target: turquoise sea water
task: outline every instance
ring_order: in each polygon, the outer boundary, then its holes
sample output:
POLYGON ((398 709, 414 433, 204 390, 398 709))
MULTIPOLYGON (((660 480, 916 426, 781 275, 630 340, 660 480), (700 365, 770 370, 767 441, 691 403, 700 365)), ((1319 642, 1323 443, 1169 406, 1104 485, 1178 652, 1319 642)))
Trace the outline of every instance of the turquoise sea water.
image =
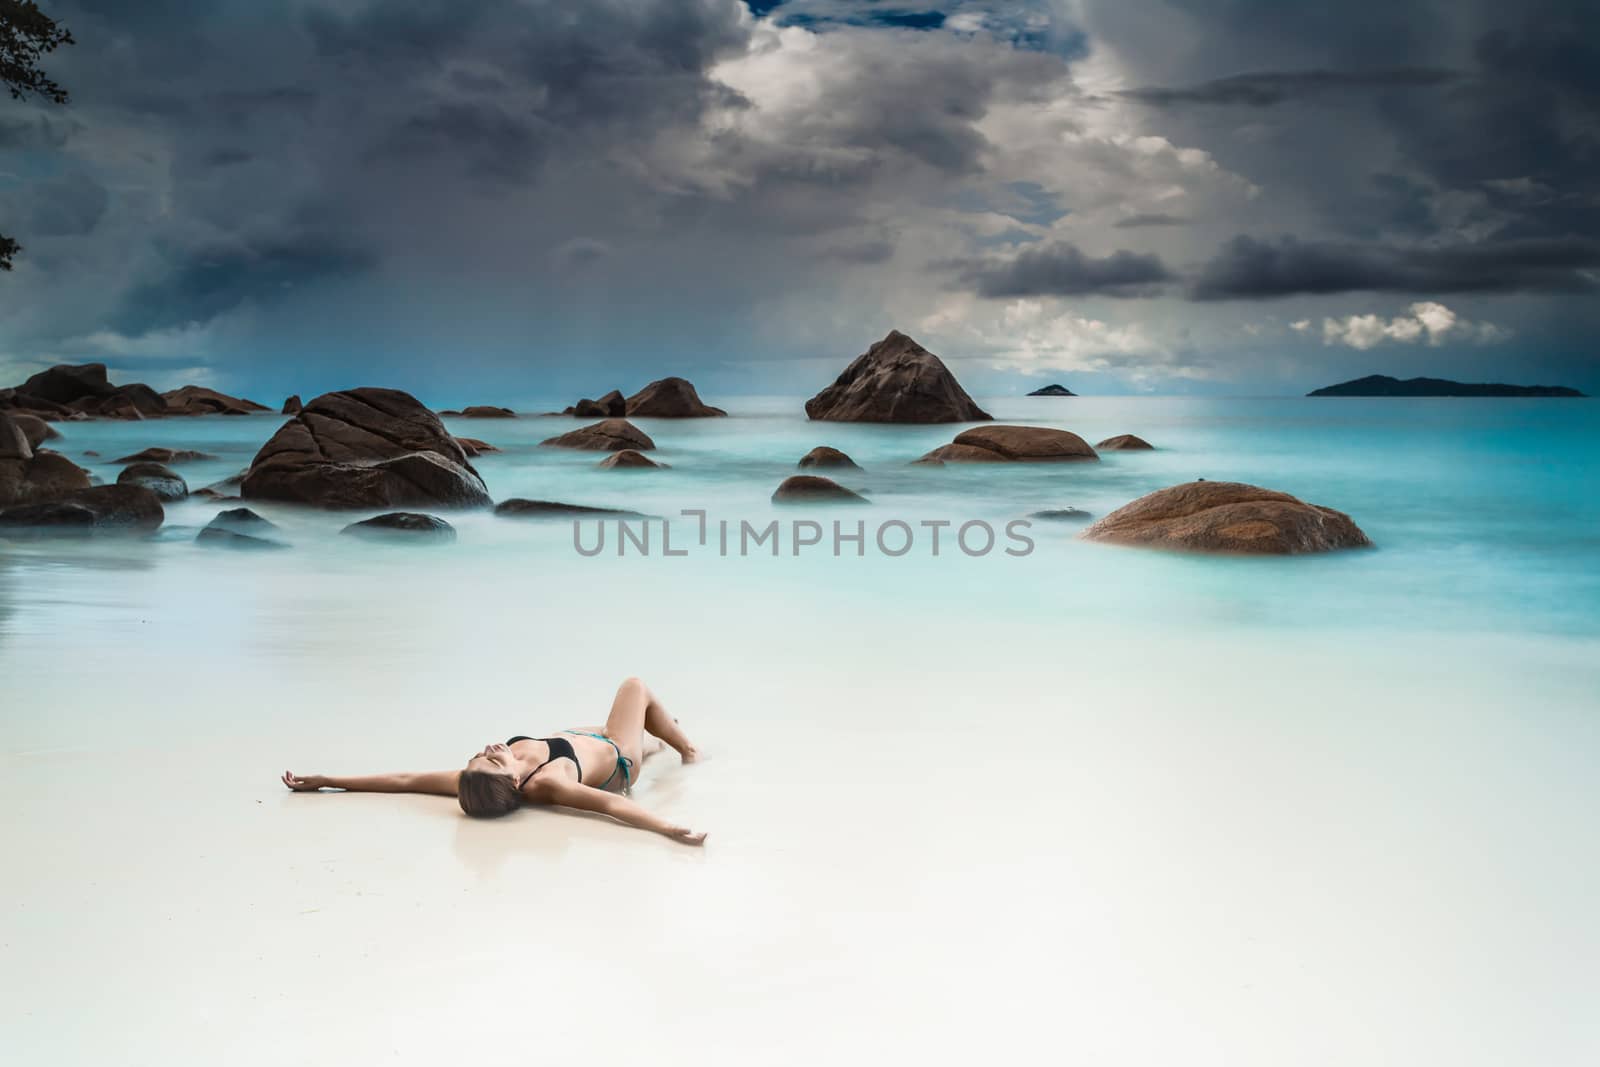
MULTIPOLYGON (((189 543, 219 506, 197 500, 169 507, 167 531, 150 543, 16 543, 0 548, 0 624, 25 633, 49 589, 70 586, 74 573, 112 565, 158 568, 176 578, 217 570, 292 575, 339 568, 376 581, 457 571, 466 583, 483 568, 526 575, 578 575, 595 589, 693 586, 708 601, 773 594, 826 605, 819 595, 897 604, 908 617, 924 609, 1047 623, 1245 629, 1264 639, 1286 630, 1521 633, 1592 637, 1600 634, 1600 415, 1593 401, 1094 398, 986 400, 998 421, 1067 427, 1093 442, 1116 433, 1135 432, 1158 446, 1154 453, 1107 453, 1098 464, 922 467, 907 462, 952 437, 960 428, 811 424, 792 397, 730 401, 731 418, 639 421, 671 470, 597 472, 594 454, 539 448, 539 440, 583 423, 554 417, 452 421, 452 430, 501 447, 476 462, 496 500, 519 496, 629 508, 673 519, 672 545, 689 556, 665 558, 656 523, 649 558, 616 558, 614 524, 601 557, 577 554, 569 522, 515 523, 484 513, 449 516, 461 535, 453 550, 373 548, 333 536, 351 518, 254 504, 285 529, 298 551, 269 557, 216 556, 189 543), (1291 559, 1214 559, 1131 552, 1078 542, 1076 525, 1033 522, 1029 556, 1006 557, 1005 523, 1035 510, 1072 506, 1099 516, 1154 489, 1196 478, 1252 482, 1350 513, 1376 543, 1376 550, 1291 559), (803 453, 819 443, 842 448, 864 468, 839 480, 869 495, 871 508, 796 512, 771 506, 769 495, 803 453), (969 559, 951 544, 955 526, 980 519, 1001 533, 992 553, 969 559), (907 522, 915 536, 910 552, 889 558, 873 542, 881 522, 907 522), (779 519, 779 558, 766 541, 740 551, 739 522, 758 528, 779 519), (865 557, 847 540, 833 556, 832 520, 866 523, 865 557), (793 555, 794 517, 821 518, 823 542, 793 555), (938 557, 924 522, 948 520, 938 557), (705 509, 711 537, 699 546, 699 521, 681 510, 705 509), (730 523, 729 555, 718 555, 718 522, 730 523)), ((59 448, 109 482, 120 468, 107 460, 152 444, 201 449, 220 458, 179 468, 195 488, 239 471, 282 419, 266 417, 67 424, 59 448)), ((885 544, 899 550, 905 531, 887 531, 885 544)), ((591 520, 581 535, 592 548, 597 528, 591 520)))

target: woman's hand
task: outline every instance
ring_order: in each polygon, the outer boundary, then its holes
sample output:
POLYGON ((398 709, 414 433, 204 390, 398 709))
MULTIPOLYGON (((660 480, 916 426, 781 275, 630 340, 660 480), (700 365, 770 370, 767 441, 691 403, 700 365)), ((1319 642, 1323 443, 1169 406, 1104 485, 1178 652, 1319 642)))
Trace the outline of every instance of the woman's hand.
POLYGON ((315 775, 300 777, 286 770, 283 774, 281 779, 287 788, 297 792, 316 791, 328 785, 328 780, 325 776, 315 775))
POLYGON ((684 827, 675 827, 668 833, 672 838, 688 845, 697 846, 702 845, 707 835, 706 832, 697 832, 684 827))

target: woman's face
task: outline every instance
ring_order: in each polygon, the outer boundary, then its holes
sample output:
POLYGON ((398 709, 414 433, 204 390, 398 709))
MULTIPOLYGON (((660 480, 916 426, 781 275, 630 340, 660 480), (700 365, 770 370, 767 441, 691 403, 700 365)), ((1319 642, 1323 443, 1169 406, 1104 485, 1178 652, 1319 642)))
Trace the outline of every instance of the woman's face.
POLYGON ((506 744, 494 742, 487 745, 468 760, 466 770, 503 774, 515 777, 520 769, 520 763, 506 744))

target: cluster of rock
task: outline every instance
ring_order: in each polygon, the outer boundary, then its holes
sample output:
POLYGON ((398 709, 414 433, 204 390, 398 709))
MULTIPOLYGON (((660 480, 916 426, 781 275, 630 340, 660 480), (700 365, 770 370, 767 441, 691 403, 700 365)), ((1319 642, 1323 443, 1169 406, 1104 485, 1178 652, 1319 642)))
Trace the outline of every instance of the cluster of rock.
POLYGON ((684 378, 671 376, 652 382, 633 395, 625 398, 619 390, 613 390, 596 400, 584 398, 563 410, 560 414, 581 417, 606 418, 641 417, 668 418, 726 417, 726 411, 703 403, 693 385, 684 378))
MULTIPOLYGON (((451 435, 437 416, 407 392, 362 387, 283 404, 288 418, 236 480, 242 498, 334 509, 479 508, 493 503, 470 459, 495 449, 485 442, 451 435)), ((24 530, 154 530, 164 521, 163 503, 185 499, 190 488, 171 465, 213 458, 200 452, 152 447, 116 460, 125 466, 114 485, 93 485, 89 473, 43 443, 58 435, 46 420, 94 415, 128 418, 178 414, 245 414, 262 406, 193 386, 160 395, 142 385, 110 386, 101 364, 53 368, 0 395, 0 531, 11 537, 24 530)), ((1088 541, 1190 551, 1256 554, 1289 554, 1368 546, 1371 542, 1346 514, 1272 490, 1240 483, 1197 481, 1156 491, 1105 516, 1080 535, 1088 541)), ((901 333, 891 332, 806 405, 812 419, 922 423, 988 420, 938 358, 901 333)), ((567 410, 600 415, 600 421, 542 441, 545 446, 609 454, 597 466, 608 470, 665 468, 646 454, 656 443, 627 417, 700 417, 726 414, 702 404, 687 380, 667 377, 626 399, 617 391, 567 410)), ((919 464, 1098 461, 1100 451, 1144 451, 1154 446, 1130 433, 1090 444, 1072 432, 1046 427, 989 424, 968 428, 914 462, 919 464)), ((276 526, 246 507, 222 511, 196 537, 197 544, 238 549, 283 549, 276 526)), ((456 530, 440 517, 411 510, 392 510, 344 527, 349 536, 449 542, 456 530)), ((815 472, 786 477, 771 497, 778 504, 866 504, 863 494, 815 472)), ((497 505, 495 514, 515 518, 645 517, 634 511, 516 498, 497 505)), ((797 462, 800 470, 860 471, 860 467, 841 450, 819 444, 797 462)), ((1031 518, 1056 522, 1087 521, 1091 516, 1075 507, 1033 512, 1031 518)), ((487 418, 515 417, 508 408, 477 407, 450 414, 487 418)), ((218 485, 198 493, 224 499, 218 485)))
POLYGON ((24 413, 50 420, 93 417, 131 419, 222 414, 245 415, 269 410, 264 405, 193 385, 161 393, 142 383, 110 384, 104 363, 77 365, 59 365, 33 375, 16 388, 0 389, 0 410, 24 413))

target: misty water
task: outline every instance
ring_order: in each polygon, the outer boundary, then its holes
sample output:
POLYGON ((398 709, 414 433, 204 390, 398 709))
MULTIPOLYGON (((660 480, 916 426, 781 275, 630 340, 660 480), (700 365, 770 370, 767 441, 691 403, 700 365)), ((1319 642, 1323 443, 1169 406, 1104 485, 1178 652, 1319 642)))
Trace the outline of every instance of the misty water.
MULTIPOLYGON (((638 420, 669 470, 599 472, 597 454, 538 448, 575 419, 449 420, 452 431, 502 448, 474 462, 493 495, 628 508, 673 520, 670 558, 653 521, 651 552, 578 554, 571 524, 449 512, 455 544, 372 544, 338 534, 355 516, 251 502, 292 549, 241 554, 196 546, 193 534, 229 502, 183 501, 151 539, 0 541, 0 728, 8 854, 24 857, 4 997, 19 1048, 42 1055, 157 1063, 169 1052, 267 1063, 280 1033, 313 1027, 323 1052, 360 1056, 381 1016, 397 1049, 449 1051, 446 1037, 530 995, 587 1020, 570 980, 618 981, 547 925, 539 950, 563 979, 546 983, 490 934, 539 915, 607 908, 616 939, 640 948, 631 974, 646 1025, 682 1041, 707 998, 724 1005, 722 1040, 764 1062, 807 1062, 845 1032, 906 1054, 1025 1052, 1046 1038, 1043 1021, 993 1032, 985 1012, 1049 1020, 1070 1000, 1081 1012, 1064 1048, 1158 1062, 1348 1062, 1564 1063, 1591 1039, 1579 1007, 1600 936, 1590 896, 1600 865, 1591 828, 1600 737, 1600 428, 1592 401, 1094 398, 979 400, 999 421, 1062 426, 1090 440, 1134 432, 1158 447, 1071 465, 908 466, 961 428, 808 423, 795 398, 712 399, 731 409, 728 419, 638 420), (639 799, 712 832, 703 855, 580 819, 478 825, 434 798, 290 797, 274 775, 452 767, 487 740, 599 722, 619 678, 647 678, 712 758, 647 775, 639 799), (1034 522, 1029 553, 1006 555, 1005 524, 1040 509, 1075 507, 1099 516, 1154 489, 1195 478, 1252 482, 1350 513, 1375 548, 1287 559, 1203 558, 1082 543, 1079 525, 1034 522), (869 497, 867 507, 778 509, 768 499, 802 454, 822 443, 844 450, 863 467, 836 477, 869 497), (370 982, 336 990, 302 984, 305 961, 359 957, 370 982), (970 557, 950 544, 954 527, 977 519, 1001 534, 994 551, 970 557), (739 551, 737 525, 778 519, 780 543, 739 551), (896 518, 916 535, 909 553, 885 556, 873 532, 896 518), (864 552, 832 553, 833 521, 865 524, 864 552), (823 543, 792 553, 793 521, 822 520, 823 543), (616 903, 634 878, 656 888, 641 912, 616 903), (95 1033, 70 1026, 70 1006, 99 1004, 95 1033), (925 522, 950 521, 936 556, 925 522)), ((56 447, 110 482, 116 457, 155 444, 217 455, 178 468, 194 488, 237 474, 281 418, 65 423, 56 447)))

